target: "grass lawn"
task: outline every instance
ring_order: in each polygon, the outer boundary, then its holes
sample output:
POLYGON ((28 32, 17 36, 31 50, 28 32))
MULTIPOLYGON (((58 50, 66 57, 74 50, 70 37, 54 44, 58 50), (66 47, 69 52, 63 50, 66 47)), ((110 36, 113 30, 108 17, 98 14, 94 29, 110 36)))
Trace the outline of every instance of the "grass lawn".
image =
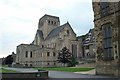
POLYGON ((46 70, 59 71, 72 72, 77 72, 84 71, 88 71, 93 69, 95 68, 34 68, 37 69, 42 70, 46 70))
POLYGON ((2 69, 0 69, 0 73, 13 73, 17 71, 12 70, 2 69))

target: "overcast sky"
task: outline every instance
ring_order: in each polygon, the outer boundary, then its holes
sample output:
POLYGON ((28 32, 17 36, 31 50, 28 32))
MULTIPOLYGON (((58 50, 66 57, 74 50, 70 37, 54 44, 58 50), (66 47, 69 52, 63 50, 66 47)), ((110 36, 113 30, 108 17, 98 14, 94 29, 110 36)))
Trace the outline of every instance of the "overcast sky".
POLYGON ((16 52, 16 46, 22 43, 28 44, 32 42, 35 36, 36 31, 38 27, 38 21, 43 15, 47 14, 60 17, 60 19, 61 25, 69 21, 70 24, 77 35, 78 36, 85 34, 92 28, 94 27, 93 22, 93 15, 92 4, 92 0, 0 0, 0 57, 5 57, 13 52, 17 53, 16 52))

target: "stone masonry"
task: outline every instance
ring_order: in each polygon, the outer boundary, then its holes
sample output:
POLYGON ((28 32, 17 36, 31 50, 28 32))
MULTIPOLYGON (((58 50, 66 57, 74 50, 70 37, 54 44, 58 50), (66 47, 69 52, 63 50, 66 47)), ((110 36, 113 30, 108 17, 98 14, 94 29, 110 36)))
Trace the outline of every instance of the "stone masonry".
POLYGON ((96 72, 97 74, 110 75, 118 77, 120 77, 120 34, 119 36, 120 32, 120 2, 108 2, 111 0, 109 0, 106 2, 101 2, 101 0, 98 0, 98 2, 93 2, 94 19, 95 32, 96 46, 97 50, 96 59, 96 72))
POLYGON ((74 56, 75 57, 77 57, 79 50, 78 40, 77 42, 76 39, 76 35, 71 26, 68 22, 62 25, 60 25, 60 22, 59 17, 48 15, 47 14, 45 15, 39 19, 38 28, 36 32, 35 38, 34 39, 32 43, 30 44, 21 44, 17 46, 16 55, 16 62, 17 64, 21 64, 27 67, 61 67, 61 66, 57 61, 58 53, 62 48, 66 46, 74 56))

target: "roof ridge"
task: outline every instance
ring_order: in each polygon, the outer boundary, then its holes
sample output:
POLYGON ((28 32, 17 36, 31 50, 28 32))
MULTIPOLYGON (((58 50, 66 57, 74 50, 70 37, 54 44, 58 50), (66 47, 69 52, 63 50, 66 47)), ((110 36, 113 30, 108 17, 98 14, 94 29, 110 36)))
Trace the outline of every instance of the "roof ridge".
POLYGON ((55 16, 46 14, 39 19, 40 20, 46 16, 51 17, 58 18, 59 21, 59 17, 57 16, 55 16))

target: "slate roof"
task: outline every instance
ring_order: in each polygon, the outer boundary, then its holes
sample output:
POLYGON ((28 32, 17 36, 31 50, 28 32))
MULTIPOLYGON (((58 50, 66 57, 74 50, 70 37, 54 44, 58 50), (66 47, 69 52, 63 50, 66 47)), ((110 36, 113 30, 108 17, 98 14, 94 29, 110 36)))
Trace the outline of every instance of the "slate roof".
POLYGON ((66 25, 69 25, 69 23, 66 23, 52 30, 48 35, 46 39, 48 39, 52 37, 57 36, 59 33, 60 32, 63 30, 66 25))

